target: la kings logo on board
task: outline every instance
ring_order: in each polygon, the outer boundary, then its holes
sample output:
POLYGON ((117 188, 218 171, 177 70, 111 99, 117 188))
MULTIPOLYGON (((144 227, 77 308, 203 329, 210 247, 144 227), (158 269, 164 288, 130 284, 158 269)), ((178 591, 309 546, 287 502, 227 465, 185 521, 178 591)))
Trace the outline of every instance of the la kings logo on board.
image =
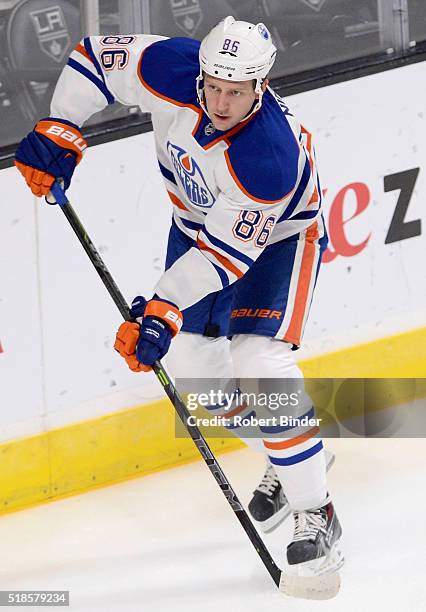
POLYGON ((208 187, 201 170, 196 161, 182 148, 168 141, 167 145, 167 149, 176 173, 187 196, 191 203, 198 207, 207 208, 212 207, 216 200, 208 187))
POLYGON ((44 9, 31 12, 30 15, 39 43, 40 47, 45 54, 55 61, 59 63, 63 60, 69 49, 70 45, 70 38, 64 15, 61 7, 56 5, 44 9))
POLYGON ((202 20, 203 14, 198 0, 170 0, 170 5, 174 20, 178 27, 189 36, 193 36, 198 28, 202 20))
POLYGON ((300 0, 300 1, 316 11, 320 11, 324 4, 325 4, 326 0, 300 0))

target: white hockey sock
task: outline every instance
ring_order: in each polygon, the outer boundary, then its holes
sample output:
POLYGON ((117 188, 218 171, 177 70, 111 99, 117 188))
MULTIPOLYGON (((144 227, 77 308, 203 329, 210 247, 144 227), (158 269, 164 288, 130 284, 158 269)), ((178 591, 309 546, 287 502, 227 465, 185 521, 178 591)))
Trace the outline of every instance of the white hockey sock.
MULTIPOLYGON (((317 427, 309 426, 297 426, 281 427, 277 425, 266 430, 261 428, 258 435, 267 454, 279 478, 292 509, 297 510, 309 509, 322 503, 327 494, 325 455, 317 427)), ((294 353, 290 345, 272 338, 252 335, 240 335, 233 338, 231 345, 231 352, 235 377, 242 379, 273 379, 269 385, 267 380, 259 380, 259 388, 278 388, 282 381, 282 390, 287 391, 297 386, 303 391, 299 396, 299 402, 290 416, 299 417, 306 415, 311 419, 315 415, 309 397, 304 393, 303 376, 295 361, 294 353)), ((251 445, 257 446, 257 441, 253 444, 253 440, 243 439, 251 445)))

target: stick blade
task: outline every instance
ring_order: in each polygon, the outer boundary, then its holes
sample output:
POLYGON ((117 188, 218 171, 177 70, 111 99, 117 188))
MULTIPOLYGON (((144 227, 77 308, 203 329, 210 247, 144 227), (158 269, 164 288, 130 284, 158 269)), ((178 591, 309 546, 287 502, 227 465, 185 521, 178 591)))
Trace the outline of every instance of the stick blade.
POLYGON ((336 597, 340 589, 341 580, 338 572, 328 573, 316 576, 301 576, 286 574, 282 572, 279 587, 280 591, 292 597, 316 600, 324 600, 336 597))

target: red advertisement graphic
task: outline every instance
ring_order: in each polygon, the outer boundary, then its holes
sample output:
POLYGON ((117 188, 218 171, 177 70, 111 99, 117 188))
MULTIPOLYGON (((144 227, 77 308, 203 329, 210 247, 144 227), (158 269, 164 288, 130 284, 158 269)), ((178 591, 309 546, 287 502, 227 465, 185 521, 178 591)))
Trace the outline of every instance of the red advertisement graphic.
MULTIPOLYGON (((349 241, 346 228, 350 222, 364 213, 371 203, 371 193, 368 185, 362 182, 353 182, 343 187, 334 198, 330 206, 327 226, 330 240, 329 245, 323 256, 323 263, 330 263, 338 257, 352 257, 362 252, 367 246, 372 233, 366 227, 365 236, 355 244, 349 241), (345 201, 348 196, 355 197, 355 209, 349 216, 345 208, 345 201)), ((384 192, 399 190, 399 194, 385 240, 386 245, 422 235, 421 219, 407 220, 409 216, 408 210, 420 169, 416 168, 385 176, 383 180, 384 192)))
POLYGON ((331 205, 329 214, 328 227, 330 242, 329 246, 323 256, 323 262, 326 263, 333 261, 337 256, 350 257, 355 256, 363 250, 367 245, 371 235, 371 232, 359 244, 352 244, 349 242, 345 232, 345 226, 352 220, 363 213, 370 203, 371 195, 368 187, 365 183, 356 182, 348 185, 342 188, 335 197, 331 205), (344 210, 345 198, 351 190, 356 196, 356 210, 349 217, 345 217, 344 210))

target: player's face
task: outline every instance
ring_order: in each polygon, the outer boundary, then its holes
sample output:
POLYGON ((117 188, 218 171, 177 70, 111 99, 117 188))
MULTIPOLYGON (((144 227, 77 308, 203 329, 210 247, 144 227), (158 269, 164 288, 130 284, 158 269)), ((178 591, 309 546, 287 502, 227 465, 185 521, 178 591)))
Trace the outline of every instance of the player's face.
MULTIPOLYGON (((257 97, 253 85, 253 81, 245 81, 233 82, 218 78, 205 74, 204 77, 204 89, 206 106, 210 117, 215 128, 222 131, 229 130, 240 122, 249 112, 257 97)), ((266 80, 262 86, 262 90, 268 85, 266 80)))

